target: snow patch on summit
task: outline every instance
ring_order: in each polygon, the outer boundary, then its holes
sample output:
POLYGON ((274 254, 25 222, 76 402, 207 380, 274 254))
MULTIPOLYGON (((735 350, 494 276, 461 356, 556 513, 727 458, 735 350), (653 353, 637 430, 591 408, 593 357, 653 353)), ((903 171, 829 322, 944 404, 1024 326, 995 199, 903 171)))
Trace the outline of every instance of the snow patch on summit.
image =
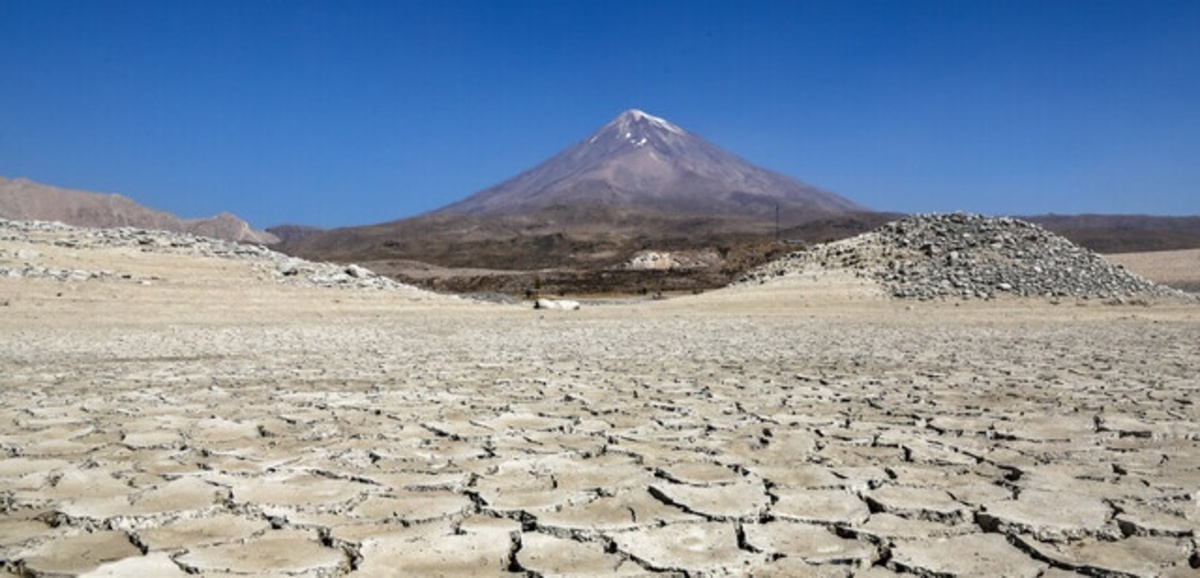
POLYGON ((733 216, 773 222, 776 204, 783 206, 790 221, 798 222, 862 209, 852 202, 792 178, 750 164, 670 122, 636 109, 627 109, 591 135, 531 169, 438 211, 449 214, 476 215, 512 215, 529 213, 553 206, 577 206, 581 201, 661 213, 706 216, 733 216), (758 198, 765 202, 747 202, 758 198))
POLYGON ((645 120, 663 129, 676 134, 683 134, 683 130, 664 119, 646 113, 638 109, 630 109, 625 114, 633 121, 645 120))

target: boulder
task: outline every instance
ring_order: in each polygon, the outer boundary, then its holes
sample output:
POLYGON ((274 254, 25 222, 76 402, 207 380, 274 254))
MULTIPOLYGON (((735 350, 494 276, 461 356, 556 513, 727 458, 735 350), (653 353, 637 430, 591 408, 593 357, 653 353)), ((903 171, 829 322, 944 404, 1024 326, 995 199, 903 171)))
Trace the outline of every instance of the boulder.
POLYGON ((569 300, 539 299, 535 301, 534 309, 553 310, 576 310, 580 309, 580 305, 579 301, 569 300))

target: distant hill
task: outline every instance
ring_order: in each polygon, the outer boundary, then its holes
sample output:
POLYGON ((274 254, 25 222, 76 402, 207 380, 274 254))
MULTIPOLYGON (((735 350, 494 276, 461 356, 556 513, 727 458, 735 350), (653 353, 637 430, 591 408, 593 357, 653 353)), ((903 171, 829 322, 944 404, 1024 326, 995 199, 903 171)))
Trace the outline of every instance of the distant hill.
POLYGON ((247 222, 227 212, 204 219, 184 219, 168 213, 145 207, 124 196, 65 189, 41 184, 24 179, 7 179, 0 176, 0 218, 12 220, 31 220, 56 221, 71 225, 98 228, 132 227, 190 233, 213 238, 260 244, 277 243, 280 239, 269 233, 252 229, 247 222))
MULTIPOLYGON (((1200 216, 1173 216, 1094 214, 1069 215, 1047 214, 1048 215, 1014 216, 1022 220, 1038 224, 1076 244, 1102 254, 1180 250, 1200 248, 1200 216)), ((817 220, 799 227, 782 230, 783 239, 801 239, 811 242, 826 242, 845 238, 869 231, 889 221, 905 218, 904 214, 879 212, 817 220)))
POLYGON ((281 243, 296 243, 317 235, 323 233, 325 229, 313 226, 289 224, 266 227, 265 231, 277 237, 281 243))
POLYGON ((1200 248, 1200 216, 1101 215, 1095 214, 1071 215, 1059 215, 1051 214, 1020 217, 1025 220, 1036 223, 1096 252, 1108 254, 1200 248))

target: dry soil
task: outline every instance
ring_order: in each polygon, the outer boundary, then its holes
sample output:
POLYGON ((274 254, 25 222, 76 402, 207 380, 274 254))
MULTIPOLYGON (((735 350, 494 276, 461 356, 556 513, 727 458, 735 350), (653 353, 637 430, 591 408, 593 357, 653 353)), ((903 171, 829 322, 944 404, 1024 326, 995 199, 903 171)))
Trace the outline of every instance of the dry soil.
POLYGON ((584 306, 580 311, 545 311, 388 291, 285 287, 236 261, 145 253, 130 249, 85 251, 10 243, 62 268, 128 271, 131 280, 0 279, 0 558, 7 573, 52 576, 296 575, 301 576, 501 575, 1010 576, 1195 576, 1200 522, 1200 308, 1192 302, 1113 306, 1093 302, 998 301, 908 303, 889 300, 857 278, 831 273, 665 301, 584 306))

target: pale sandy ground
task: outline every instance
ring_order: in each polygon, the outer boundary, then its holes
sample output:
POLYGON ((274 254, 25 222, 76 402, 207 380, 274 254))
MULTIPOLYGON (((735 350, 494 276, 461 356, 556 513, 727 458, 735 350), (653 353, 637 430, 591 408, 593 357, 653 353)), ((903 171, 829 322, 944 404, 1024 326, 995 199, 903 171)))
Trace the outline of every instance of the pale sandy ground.
POLYGON ((1200 515, 1200 305, 1109 306, 1094 302, 903 303, 887 300, 856 278, 832 274, 687 298, 551 312, 370 291, 281 287, 234 261, 143 254, 133 250, 73 251, 38 245, 43 260, 72 268, 125 271, 150 284, 112 279, 81 282, 0 279, 0 557, 9 573, 51 576, 301 575, 306 576, 670 575, 885 576, 908 573, 943 576, 1195 576, 1200 515))
POLYGON ((1200 249, 1117 254, 1104 256, 1110 261, 1122 265, 1148 279, 1188 291, 1200 293, 1200 249))

